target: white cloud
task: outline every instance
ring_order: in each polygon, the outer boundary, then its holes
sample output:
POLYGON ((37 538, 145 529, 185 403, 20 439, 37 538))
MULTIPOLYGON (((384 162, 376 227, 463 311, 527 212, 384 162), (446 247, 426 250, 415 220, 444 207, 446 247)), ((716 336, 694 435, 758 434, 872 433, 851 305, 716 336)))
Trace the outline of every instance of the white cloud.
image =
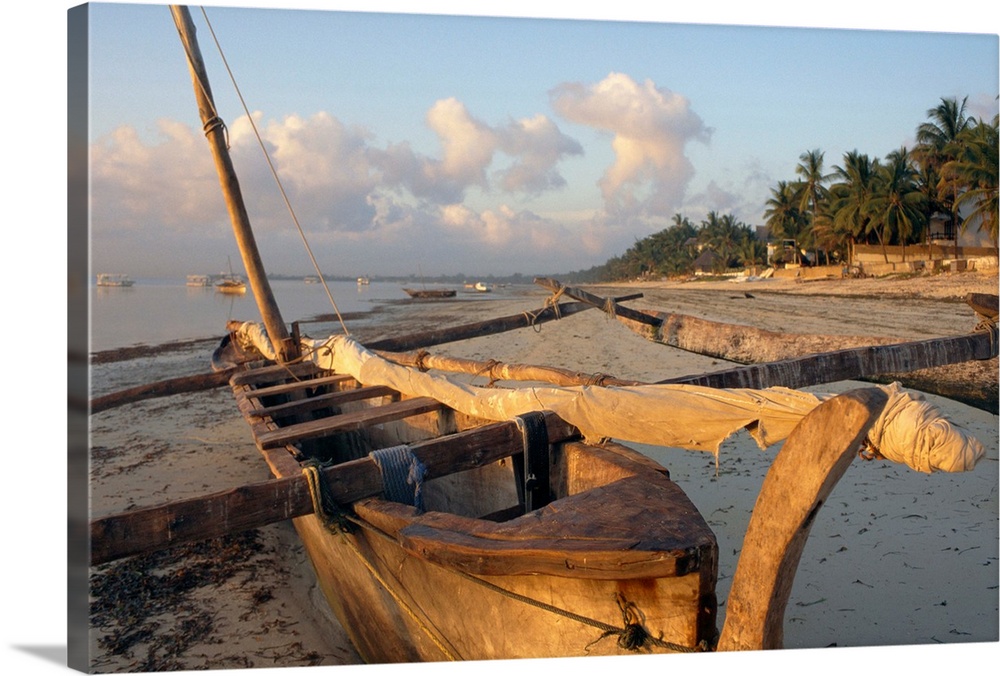
POLYGON ((583 155, 583 148, 579 143, 561 132, 551 119, 539 114, 534 117, 513 122, 497 132, 504 152, 515 159, 512 165, 499 172, 500 185, 506 192, 518 192, 537 193, 565 186, 565 180, 556 169, 557 164, 564 156, 583 155))
POLYGON ((570 121, 610 132, 613 136, 611 143, 616 159, 599 182, 609 213, 666 217, 679 206, 695 170, 684 152, 687 143, 694 140, 707 142, 711 134, 686 98, 648 80, 641 84, 621 73, 613 73, 597 84, 565 83, 550 91, 553 109, 570 121))
MULTIPOLYGON (((302 254, 287 206, 258 143, 256 128, 298 220, 315 247, 336 251, 338 243, 398 250, 400 258, 415 247, 434 248, 446 265, 470 250, 473 261, 495 254, 498 247, 513 247, 515 254, 524 254, 523 247, 544 262, 547 248, 565 248, 574 239, 571 230, 535 214, 501 205, 478 212, 464 203, 465 192, 476 186, 485 194, 499 190, 512 194, 532 195, 565 185, 557 164, 567 156, 583 153, 580 144, 561 133, 552 120, 540 115, 493 127, 472 116, 461 102, 451 98, 434 104, 426 119, 441 141, 440 158, 416 153, 407 142, 378 147, 370 130, 346 125, 327 113, 267 120, 259 113, 233 121, 228 130, 230 152, 259 245, 268 248, 268 260, 302 254)), ((177 252, 211 242, 214 252, 197 251, 206 258, 221 259, 233 250, 232 233, 210 151, 201 131, 178 123, 162 122, 156 142, 144 141, 134 129, 123 127, 92 145, 91 165, 95 239, 104 253, 118 250, 157 251, 158 239, 160 252, 171 251, 177 265, 190 266, 190 259, 177 252)), ((290 270, 294 264, 280 262, 277 269, 290 270)), ((505 266, 527 257, 506 258, 505 266)))

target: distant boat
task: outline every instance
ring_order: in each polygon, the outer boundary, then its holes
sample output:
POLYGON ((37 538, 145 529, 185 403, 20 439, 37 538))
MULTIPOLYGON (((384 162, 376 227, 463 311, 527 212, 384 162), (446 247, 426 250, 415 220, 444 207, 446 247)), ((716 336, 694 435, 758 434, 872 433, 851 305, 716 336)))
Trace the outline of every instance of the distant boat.
POLYGON ((307 284, 315 284, 320 282, 320 278, 317 276, 306 276, 303 281, 307 284))
POLYGON ((474 289, 478 292, 487 292, 491 291, 491 287, 482 282, 478 282, 474 284, 474 289))
POLYGON ((218 282, 216 282, 216 290, 221 293, 232 294, 242 294, 246 292, 246 284, 242 277, 234 272, 231 265, 231 259, 227 259, 229 262, 229 270, 228 274, 223 274, 218 282))
POLYGON ((186 286, 191 287, 211 287, 212 283, 211 276, 202 274, 189 274, 186 279, 186 286))
POLYGON ((371 283, 370 282, 369 278, 365 276, 362 276, 357 278, 357 284, 360 285, 368 285, 371 283))
POLYGON ((120 273, 98 273, 96 284, 100 287, 130 287, 134 285, 134 282, 128 275, 120 273))
POLYGON ((405 288, 403 289, 410 297, 423 299, 432 298, 444 298, 453 297, 456 295, 456 291, 452 289, 415 289, 405 288))

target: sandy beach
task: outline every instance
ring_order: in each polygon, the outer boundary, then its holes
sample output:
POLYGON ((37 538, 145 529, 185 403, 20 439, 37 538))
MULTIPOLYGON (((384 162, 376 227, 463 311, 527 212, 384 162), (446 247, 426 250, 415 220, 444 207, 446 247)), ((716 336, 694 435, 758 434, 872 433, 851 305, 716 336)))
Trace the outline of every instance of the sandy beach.
MULTIPOLYGON (((987 455, 971 473, 926 475, 883 461, 853 463, 817 519, 800 564, 786 614, 785 643, 788 648, 989 643, 998 641, 998 416, 969 406, 928 394, 949 420, 967 429, 985 445, 987 455)), ((279 523, 230 540, 109 564, 92 570, 92 579, 107 585, 107 604, 93 606, 91 644, 95 673, 359 664, 359 659, 319 595, 312 571, 290 523, 279 523), (141 592, 125 583, 142 579, 141 592)), ((977 320, 963 300, 967 293, 998 293, 996 271, 895 279, 723 282, 656 282, 589 288, 599 294, 643 293, 628 305, 789 332, 866 335, 919 339, 970 332, 977 320)), ((270 478, 227 388, 202 393, 152 399, 92 415, 91 491, 94 517, 270 478)), ((536 327, 432 348, 435 354, 552 366, 646 381, 723 369, 733 364, 645 341, 597 309, 536 327)), ((712 454, 640 446, 641 450, 665 465, 704 515, 719 541, 719 628, 724 623, 727 594, 757 493, 776 448, 763 451, 743 432, 725 442, 717 462, 712 454)), ((347 324, 352 334, 363 341, 538 309, 549 295, 544 289, 499 289, 487 299, 465 294, 451 301, 391 303, 347 324)), ((206 341, 118 361, 106 360, 93 366, 94 396, 173 376, 206 372, 213 343, 206 341)), ((845 382, 808 388, 818 392, 841 392, 860 385, 845 382)), ((320 335, 323 325, 309 325, 307 331, 320 335)), ((996 358, 984 366, 996 373, 996 358)))

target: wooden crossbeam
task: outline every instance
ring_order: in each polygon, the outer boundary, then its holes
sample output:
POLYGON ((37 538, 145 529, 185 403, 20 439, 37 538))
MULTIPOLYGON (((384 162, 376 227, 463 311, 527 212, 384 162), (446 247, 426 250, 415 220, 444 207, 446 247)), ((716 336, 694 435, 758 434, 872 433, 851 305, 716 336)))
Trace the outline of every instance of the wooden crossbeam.
POLYGON ((397 394, 394 389, 384 386, 367 386, 317 395, 306 399, 258 408, 252 411, 251 415, 258 417, 270 416, 274 418, 299 414, 345 403, 397 394))
POLYGON ((273 448, 305 440, 326 437, 339 433, 357 430, 366 426, 399 420, 409 417, 442 409, 445 405, 429 397, 417 397, 390 403, 383 406, 368 408, 363 410, 345 413, 332 417, 304 422, 257 434, 257 443, 263 449, 273 448))

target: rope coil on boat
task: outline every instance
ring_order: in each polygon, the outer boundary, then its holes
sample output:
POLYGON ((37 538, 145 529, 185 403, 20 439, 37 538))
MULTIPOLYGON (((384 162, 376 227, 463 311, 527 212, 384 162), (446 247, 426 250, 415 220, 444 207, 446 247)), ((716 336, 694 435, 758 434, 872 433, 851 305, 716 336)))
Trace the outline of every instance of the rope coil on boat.
POLYGON ((372 451, 369 455, 382 474, 383 494, 387 500, 416 507, 419 511, 423 511, 422 489, 426 468, 412 452, 407 444, 372 451))

